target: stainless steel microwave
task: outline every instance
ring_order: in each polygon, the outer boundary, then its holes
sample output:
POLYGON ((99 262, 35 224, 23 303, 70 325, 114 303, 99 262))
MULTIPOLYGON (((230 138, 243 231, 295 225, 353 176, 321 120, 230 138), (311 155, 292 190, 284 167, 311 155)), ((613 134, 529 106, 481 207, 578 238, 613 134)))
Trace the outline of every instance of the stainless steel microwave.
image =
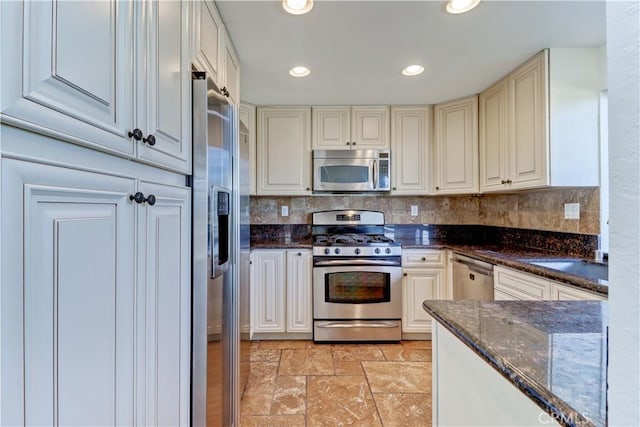
POLYGON ((313 150, 313 192, 381 192, 390 191, 390 150, 313 150))

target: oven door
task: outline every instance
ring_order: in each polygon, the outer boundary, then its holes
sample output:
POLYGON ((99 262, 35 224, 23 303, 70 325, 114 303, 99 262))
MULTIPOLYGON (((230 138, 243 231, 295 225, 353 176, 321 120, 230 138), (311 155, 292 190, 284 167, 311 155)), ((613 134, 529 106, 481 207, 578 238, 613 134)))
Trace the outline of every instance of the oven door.
POLYGON ((313 267, 313 287, 314 319, 400 319, 402 314, 402 278, 401 267, 397 266, 332 266, 328 267, 313 267))
POLYGON ((360 158, 358 159, 314 159, 314 176, 313 191, 362 192, 376 191, 375 174, 375 159, 360 158))

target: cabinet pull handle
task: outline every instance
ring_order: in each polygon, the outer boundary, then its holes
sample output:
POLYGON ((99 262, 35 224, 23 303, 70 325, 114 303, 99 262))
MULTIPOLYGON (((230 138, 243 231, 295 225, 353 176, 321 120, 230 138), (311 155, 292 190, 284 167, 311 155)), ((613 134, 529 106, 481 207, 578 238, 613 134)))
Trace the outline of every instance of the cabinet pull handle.
POLYGON ((505 184, 508 182, 505 180, 501 180, 501 184, 505 184))
POLYGON ((155 205, 156 201, 156 197, 152 194, 145 198, 144 194, 141 192, 136 192, 135 195, 130 195, 129 198, 130 200, 134 201, 139 204, 146 202, 151 206, 155 205))
POLYGON ((143 134, 141 130, 137 128, 132 131, 129 131, 128 134, 129 138, 133 137, 134 139, 135 140, 139 141, 143 138, 143 134))
POLYGON ((508 179, 506 181, 507 184, 511 184, 512 182, 512 180, 508 179))
POLYGON ((392 190, 395 191, 396 189, 396 187, 393 187, 392 190))
POLYGON ((145 138, 141 141, 148 143, 149 146, 153 146, 156 144, 156 140, 154 135, 150 134, 145 138))
POLYGON ((230 95, 229 91, 228 90, 225 85, 221 90, 222 94, 226 97, 229 97, 230 95))

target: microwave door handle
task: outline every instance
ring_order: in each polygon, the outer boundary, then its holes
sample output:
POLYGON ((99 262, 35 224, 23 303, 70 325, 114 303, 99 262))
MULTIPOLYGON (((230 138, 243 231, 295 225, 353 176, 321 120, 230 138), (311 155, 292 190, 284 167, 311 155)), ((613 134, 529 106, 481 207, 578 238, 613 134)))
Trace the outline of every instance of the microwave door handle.
POLYGON ((374 190, 377 189, 378 185, 377 180, 378 180, 377 173, 377 160, 374 159, 373 162, 373 169, 372 167, 373 173, 373 188, 374 190))

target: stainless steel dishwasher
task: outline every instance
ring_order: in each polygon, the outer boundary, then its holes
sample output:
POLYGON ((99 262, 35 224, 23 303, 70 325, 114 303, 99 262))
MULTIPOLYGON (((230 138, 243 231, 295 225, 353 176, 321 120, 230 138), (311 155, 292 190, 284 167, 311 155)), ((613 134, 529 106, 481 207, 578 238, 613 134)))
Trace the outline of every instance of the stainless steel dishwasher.
POLYGON ((493 264, 455 253, 452 259, 453 279, 453 300, 494 300, 493 268, 493 264))

